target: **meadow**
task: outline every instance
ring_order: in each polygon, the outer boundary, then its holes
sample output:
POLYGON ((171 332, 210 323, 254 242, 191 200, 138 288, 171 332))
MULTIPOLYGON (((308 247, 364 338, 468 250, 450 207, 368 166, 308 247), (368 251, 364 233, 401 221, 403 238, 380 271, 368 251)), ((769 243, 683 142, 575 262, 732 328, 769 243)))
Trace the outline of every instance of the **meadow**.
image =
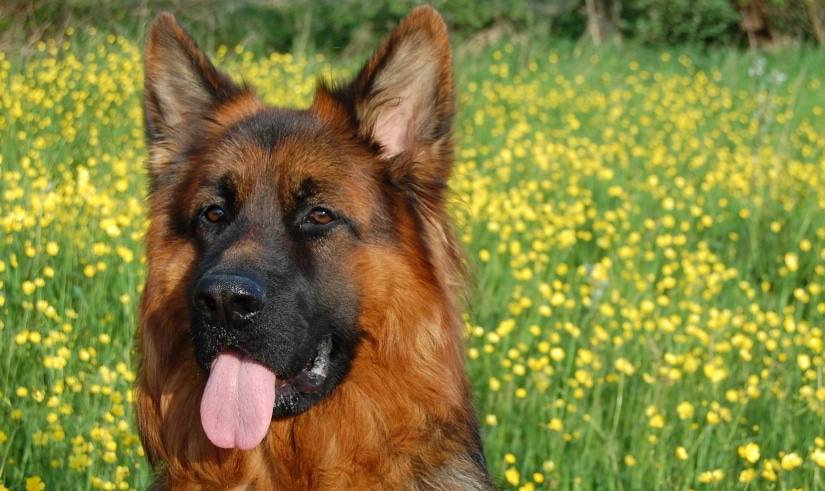
MULTIPOLYGON (((456 62, 459 96, 453 211, 477 282, 467 306, 467 353, 489 465, 502 490, 812 490, 825 488, 825 136, 825 53, 798 49, 774 54, 623 47, 597 50, 567 44, 527 50, 505 43, 456 62)), ((151 480, 133 419, 131 386, 135 376, 133 342, 137 303, 145 276, 143 251, 145 179, 141 105, 141 47, 133 41, 91 29, 68 30, 60 40, 40 43, 20 52, 0 54, 0 490, 144 489, 151 480)), ((219 47, 218 64, 245 77, 270 104, 306 106, 318 75, 340 77, 321 56, 259 55, 237 47, 219 47)))

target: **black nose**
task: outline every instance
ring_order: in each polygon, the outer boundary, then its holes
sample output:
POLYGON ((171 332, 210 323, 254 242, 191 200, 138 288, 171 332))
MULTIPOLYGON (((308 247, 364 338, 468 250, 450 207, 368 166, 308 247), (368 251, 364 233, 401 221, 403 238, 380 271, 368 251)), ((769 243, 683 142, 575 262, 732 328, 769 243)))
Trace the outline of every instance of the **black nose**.
POLYGON ((215 274, 203 277, 196 286, 193 297, 193 302, 196 309, 201 312, 207 323, 215 327, 232 328, 241 328, 258 312, 263 309, 265 297, 265 290, 260 283, 246 276, 215 274))

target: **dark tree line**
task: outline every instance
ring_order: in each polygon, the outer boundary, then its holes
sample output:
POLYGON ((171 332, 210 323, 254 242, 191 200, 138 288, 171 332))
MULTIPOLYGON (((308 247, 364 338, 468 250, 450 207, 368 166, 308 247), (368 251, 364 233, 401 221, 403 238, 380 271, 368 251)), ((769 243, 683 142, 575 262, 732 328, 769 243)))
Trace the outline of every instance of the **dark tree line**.
POLYGON ((668 39, 675 33, 680 33, 685 41, 710 41, 710 33, 723 38, 731 35, 730 28, 734 23, 750 47, 769 45, 788 37, 799 39, 809 37, 820 46, 825 46, 825 0, 598 0, 583 0, 587 18, 586 35, 597 45, 610 38, 620 37, 626 33, 638 34, 668 39), (635 20, 635 30, 627 27, 629 18, 635 20), (694 25, 693 31, 679 27, 694 25), (698 35, 699 39, 691 39, 690 33, 698 35))
POLYGON ((629 39, 654 46, 686 44, 762 47, 797 42, 825 45, 825 0, 149 0, 118 2, 107 0, 0 0, 0 48, 10 43, 19 45, 34 39, 58 35, 69 26, 102 26, 135 39, 143 39, 146 26, 159 11, 168 10, 179 16, 208 49, 215 43, 243 43, 254 49, 300 52, 306 49, 340 53, 345 56, 356 55, 385 35, 412 7, 428 2, 442 12, 457 43, 495 33, 514 33, 542 43, 554 38, 585 39, 597 44, 629 39))

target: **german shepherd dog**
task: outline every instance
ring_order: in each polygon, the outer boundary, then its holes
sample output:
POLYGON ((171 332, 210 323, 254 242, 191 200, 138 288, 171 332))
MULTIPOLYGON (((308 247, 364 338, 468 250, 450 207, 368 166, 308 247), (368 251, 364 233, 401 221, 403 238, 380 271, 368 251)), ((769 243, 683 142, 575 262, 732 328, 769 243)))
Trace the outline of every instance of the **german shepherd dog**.
POLYGON ((155 20, 145 50, 145 122, 148 145, 148 277, 141 299, 138 337, 140 361, 136 400, 140 437, 156 476, 152 489, 337 490, 393 489, 402 490, 491 489, 465 372, 461 293, 464 260, 445 211, 453 159, 452 133, 454 101, 450 50, 444 22, 432 8, 418 7, 405 18, 349 84, 320 83, 308 110, 265 107, 250 87, 236 83, 213 64, 171 14, 162 14, 155 20))

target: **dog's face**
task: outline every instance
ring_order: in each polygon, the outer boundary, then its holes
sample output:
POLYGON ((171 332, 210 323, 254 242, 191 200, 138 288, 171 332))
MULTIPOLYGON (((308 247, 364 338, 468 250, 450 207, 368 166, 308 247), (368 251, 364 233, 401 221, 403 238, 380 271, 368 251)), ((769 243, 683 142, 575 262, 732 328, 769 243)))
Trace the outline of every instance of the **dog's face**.
POLYGON ((180 192, 189 196, 185 209, 174 214, 183 218, 179 225, 196 243, 198 254, 189 291, 192 313, 191 330, 198 362, 204 370, 211 372, 207 396, 214 380, 220 380, 215 405, 231 389, 223 385, 256 382, 218 378, 241 375, 218 373, 226 357, 241 357, 241 364, 226 362, 236 370, 245 369, 244 360, 264 366, 277 377, 274 382, 274 417, 292 416, 303 411, 330 393, 346 374, 357 339, 357 317, 359 306, 352 270, 353 254, 362 239, 359 234, 371 229, 375 206, 360 195, 361 183, 374 181, 376 176, 366 175, 365 167, 356 163, 370 162, 372 155, 324 130, 321 122, 308 112, 264 110, 229 127, 218 140, 206 139, 192 149, 199 163, 180 184, 180 192))
MULTIPOLYGON (((423 208, 439 208, 451 167, 452 88, 449 48, 441 19, 430 9, 418 9, 403 22, 350 84, 331 89, 321 84, 309 110, 274 109, 263 105, 250 88, 239 86, 214 66, 170 14, 157 19, 147 42, 145 112, 149 157, 151 227, 149 234, 150 269, 166 267, 184 279, 193 357, 207 378, 200 403, 201 422, 207 436, 217 447, 251 449, 263 440, 272 418, 297 416, 331 394, 347 375, 361 339, 372 334, 360 328, 359 319, 365 309, 361 296, 367 278, 362 267, 367 249, 410 242, 409 234, 425 237, 423 208), (176 243, 179 251, 165 251, 176 243)), ((419 267, 426 267, 427 244, 417 242, 404 257, 421 256, 419 267)))

